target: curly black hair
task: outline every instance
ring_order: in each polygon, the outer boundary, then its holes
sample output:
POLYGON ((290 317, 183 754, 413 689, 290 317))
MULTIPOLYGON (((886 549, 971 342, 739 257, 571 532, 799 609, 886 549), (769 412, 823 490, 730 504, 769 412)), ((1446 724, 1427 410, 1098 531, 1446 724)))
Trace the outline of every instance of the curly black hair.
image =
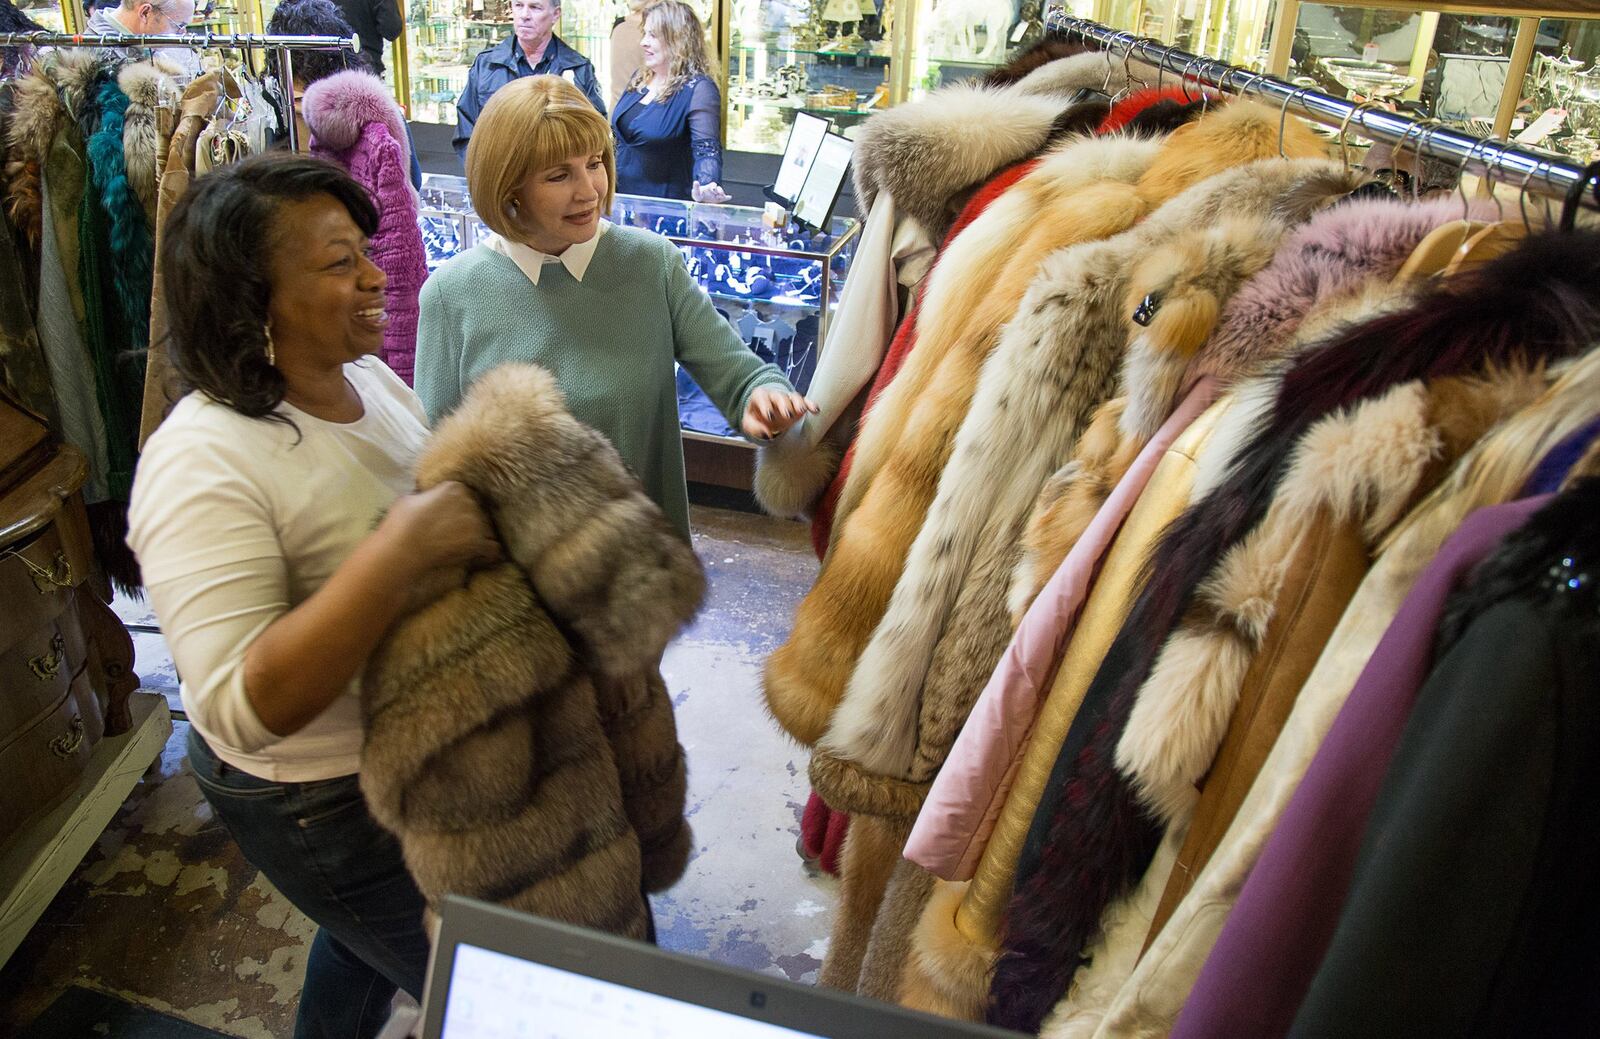
MULTIPOLYGON (((350 37, 355 31, 338 6, 331 0, 284 0, 275 10, 266 27, 267 34, 330 36, 350 37)), ((353 69, 370 72, 374 71, 365 57, 358 52, 342 51, 296 51, 292 58, 295 77, 301 84, 308 86, 338 72, 353 69)))
POLYGON ((199 178, 175 206, 163 231, 159 259, 169 320, 168 354, 186 390, 195 389, 244 415, 289 421, 274 413, 287 391, 283 374, 267 360, 267 327, 272 289, 268 273, 270 254, 279 241, 278 214, 284 205, 327 194, 341 203, 364 234, 371 236, 377 230, 378 214, 366 190, 339 166, 318 158, 269 152, 199 178))

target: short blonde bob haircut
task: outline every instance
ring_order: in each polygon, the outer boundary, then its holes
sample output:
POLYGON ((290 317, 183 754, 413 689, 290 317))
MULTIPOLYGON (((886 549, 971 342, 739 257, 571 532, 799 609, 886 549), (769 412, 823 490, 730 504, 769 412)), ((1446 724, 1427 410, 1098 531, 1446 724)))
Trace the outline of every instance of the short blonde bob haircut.
POLYGON ((465 162, 469 193, 478 216, 493 232, 511 240, 524 241, 528 231, 517 215, 516 194, 530 176, 579 156, 602 155, 608 184, 600 216, 609 216, 616 188, 615 156, 610 126, 575 85, 556 75, 517 78, 494 93, 481 112, 470 138, 465 162))

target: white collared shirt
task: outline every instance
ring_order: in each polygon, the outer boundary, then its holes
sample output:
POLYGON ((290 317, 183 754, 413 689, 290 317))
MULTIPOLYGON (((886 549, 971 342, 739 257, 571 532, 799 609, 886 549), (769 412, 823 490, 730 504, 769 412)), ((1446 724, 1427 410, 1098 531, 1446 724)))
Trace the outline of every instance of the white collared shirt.
POLYGON ((601 218, 595 235, 583 243, 570 246, 560 256, 553 256, 493 233, 483 241, 487 248, 510 258, 536 287, 539 283, 541 271, 546 264, 562 263, 575 280, 581 283, 591 262, 600 239, 610 225, 608 220, 601 218))

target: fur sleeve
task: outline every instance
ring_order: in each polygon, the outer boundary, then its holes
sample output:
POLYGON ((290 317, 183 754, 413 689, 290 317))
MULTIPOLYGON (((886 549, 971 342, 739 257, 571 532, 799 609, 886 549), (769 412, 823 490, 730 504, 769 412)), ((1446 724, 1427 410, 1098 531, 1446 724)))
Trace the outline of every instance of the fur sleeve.
POLYGON ((1010 603, 1012 615, 1017 623, 1065 559, 1136 456, 1142 443, 1125 440, 1117 430, 1127 399, 1119 397, 1102 404, 1079 441, 1072 460, 1049 479, 1042 490, 1023 537, 1023 556, 1014 577, 1010 603))
POLYGON ((580 642, 589 662, 607 675, 630 675, 655 663, 671 638, 692 618, 705 593, 705 578, 698 560, 602 435, 571 417, 553 375, 532 364, 506 364, 479 379, 458 409, 440 423, 418 469, 419 488, 453 478, 469 485, 487 501, 509 557, 528 575, 541 601, 580 642))

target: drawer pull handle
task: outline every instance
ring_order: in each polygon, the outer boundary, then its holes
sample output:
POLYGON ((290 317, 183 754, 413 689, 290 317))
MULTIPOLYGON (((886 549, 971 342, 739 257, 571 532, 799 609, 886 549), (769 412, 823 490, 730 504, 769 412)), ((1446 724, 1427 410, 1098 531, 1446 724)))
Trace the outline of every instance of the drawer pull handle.
POLYGON ((39 681, 48 681, 56 677, 60 670, 65 654, 64 636, 58 631, 52 639, 50 653, 33 658, 29 662, 29 668, 39 681))
POLYGON ((31 579, 36 589, 41 595, 50 593, 59 588, 72 588, 76 584, 71 564, 63 551, 58 550, 52 559, 48 570, 38 565, 19 552, 12 550, 3 554, 17 557, 30 572, 31 579))
POLYGON ((82 745, 85 737, 85 723, 81 717, 74 717, 69 724, 68 731, 50 742, 49 747, 52 752, 61 758, 68 758, 75 754, 82 745))

